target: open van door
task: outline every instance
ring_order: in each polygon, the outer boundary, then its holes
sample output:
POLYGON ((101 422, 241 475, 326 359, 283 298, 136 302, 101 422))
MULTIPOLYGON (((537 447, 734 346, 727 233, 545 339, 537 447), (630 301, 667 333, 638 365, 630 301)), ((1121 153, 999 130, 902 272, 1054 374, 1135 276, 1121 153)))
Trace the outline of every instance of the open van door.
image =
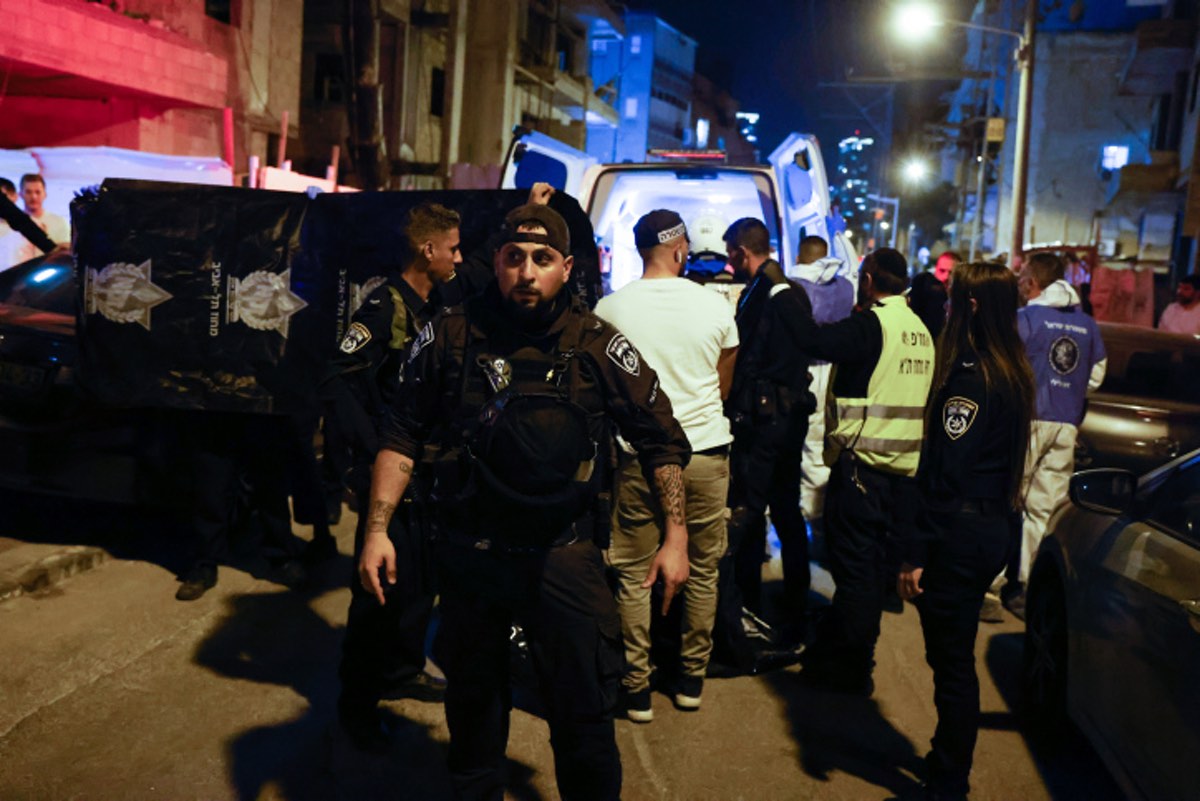
POLYGON ((830 237, 826 220, 830 210, 828 179, 816 137, 810 134, 791 133, 768 158, 775 172, 781 195, 780 204, 784 230, 780 233, 781 259, 786 266, 794 263, 803 236, 816 235, 829 241, 830 237))
POLYGON ((545 182, 574 197, 578 197, 586 170, 599 162, 596 158, 543 134, 516 125, 502 174, 500 189, 529 189, 537 182, 545 182))

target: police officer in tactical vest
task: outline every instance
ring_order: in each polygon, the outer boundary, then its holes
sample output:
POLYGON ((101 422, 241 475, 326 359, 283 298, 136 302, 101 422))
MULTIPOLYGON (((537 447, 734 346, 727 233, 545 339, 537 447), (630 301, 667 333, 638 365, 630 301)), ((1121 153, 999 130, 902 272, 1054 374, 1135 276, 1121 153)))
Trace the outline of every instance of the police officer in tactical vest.
POLYGON ((864 257, 859 282, 858 311, 840 322, 819 327, 809 316, 794 314, 779 317, 815 358, 834 363, 827 409, 825 462, 831 467, 824 516, 830 569, 836 585, 832 608, 820 624, 817 639, 804 655, 806 681, 821 687, 867 696, 873 693, 872 671, 885 593, 899 569, 899 538, 909 532, 916 503, 915 480, 923 437, 923 416, 932 378, 934 343, 924 324, 909 307, 903 293, 908 284, 907 262, 899 251, 884 248, 864 257))
MULTIPOLYGON (((346 483, 361 502, 355 536, 355 554, 362 552, 367 520, 366 504, 370 486, 370 467, 378 450, 378 428, 396 391, 409 344, 441 306, 441 287, 454 278, 461 261, 458 213, 438 204, 424 203, 409 210, 405 226, 405 267, 388 275, 385 282, 369 294, 355 313, 334 359, 322 392, 330 403, 326 434, 326 453, 331 458, 341 457, 350 464, 340 464, 346 483)), ((342 685, 338 708, 340 722, 357 747, 376 750, 387 744, 377 706, 381 698, 415 697, 424 700, 441 700, 445 682, 425 672, 425 640, 435 597, 429 557, 428 535, 411 491, 406 493, 388 529, 389 538, 402 557, 397 562, 404 575, 387 592, 388 603, 382 606, 354 580, 339 675, 342 685)))
POLYGON ((621 628, 614 600, 606 584, 600 547, 608 517, 604 488, 609 420, 634 447, 660 498, 672 547, 663 549, 650 568, 647 586, 662 578, 668 598, 678 590, 688 572, 682 472, 691 450, 653 371, 627 339, 564 289, 572 264, 568 229, 562 217, 544 205, 528 204, 509 212, 493 259, 496 282, 459 307, 444 310, 414 341, 374 467, 366 541, 359 564, 361 583, 386 605, 385 588, 397 580, 396 554, 386 528, 411 479, 428 486, 437 522, 441 622, 434 653, 448 680, 445 703, 450 736, 449 764, 457 794, 464 799, 502 799, 509 709, 509 635, 514 621, 525 628, 546 707, 560 793, 564 799, 618 799, 622 773, 612 725, 622 664, 621 628))
POLYGON ((736 554, 736 579, 747 609, 762 615, 761 591, 763 560, 766 543, 766 512, 768 508, 780 541, 784 584, 783 645, 794 649, 803 643, 810 577, 807 532, 800 506, 801 463, 809 416, 816 404, 809 390, 808 357, 782 326, 779 316, 797 314, 812 318, 811 304, 802 286, 788 280, 778 262, 770 258, 770 237, 764 222, 752 217, 733 222, 724 235, 730 265, 750 282, 739 298, 736 319, 741 345, 726 406, 734 437, 730 461, 730 547, 736 554))

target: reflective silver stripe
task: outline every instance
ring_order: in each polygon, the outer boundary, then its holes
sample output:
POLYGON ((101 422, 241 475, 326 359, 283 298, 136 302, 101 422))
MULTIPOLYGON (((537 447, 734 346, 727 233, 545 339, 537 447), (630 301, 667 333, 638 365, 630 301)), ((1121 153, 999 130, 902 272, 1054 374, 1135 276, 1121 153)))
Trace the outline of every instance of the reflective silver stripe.
POLYGON ((837 408, 839 419, 850 420, 864 420, 868 417, 883 419, 896 419, 913 420, 924 419, 924 407, 908 406, 894 406, 879 404, 864 406, 847 404, 839 402, 837 408))
POLYGON ((892 453, 896 454, 915 453, 921 451, 922 439, 909 440, 903 439, 889 439, 860 437, 854 445, 855 450, 880 454, 892 453))

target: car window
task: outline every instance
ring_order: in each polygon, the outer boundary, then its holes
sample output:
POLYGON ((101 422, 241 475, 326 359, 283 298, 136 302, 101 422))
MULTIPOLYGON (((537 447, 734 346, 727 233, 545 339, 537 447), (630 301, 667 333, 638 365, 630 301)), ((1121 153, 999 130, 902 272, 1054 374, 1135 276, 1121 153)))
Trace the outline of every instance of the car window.
POLYGON ((1103 333, 1108 359, 1107 375, 1100 391, 1108 393, 1140 396, 1148 399, 1192 403, 1200 402, 1200 343, 1194 343, 1181 337, 1166 337, 1149 334, 1135 336, 1105 328, 1103 333))
POLYGON ((1152 493, 1146 503, 1145 518, 1160 526, 1175 533, 1200 546, 1200 455, 1182 465, 1167 477, 1152 493))
POLYGON ((0 303, 68 315, 73 315, 75 311, 75 284, 72 266, 68 263, 54 262, 38 259, 0 272, 0 303))

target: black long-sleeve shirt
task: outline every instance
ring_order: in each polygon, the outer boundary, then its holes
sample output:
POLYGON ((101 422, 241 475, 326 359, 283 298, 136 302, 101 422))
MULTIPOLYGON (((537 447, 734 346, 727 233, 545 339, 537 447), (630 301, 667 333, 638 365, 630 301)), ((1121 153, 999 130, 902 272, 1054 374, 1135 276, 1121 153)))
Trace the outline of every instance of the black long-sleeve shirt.
POLYGON ((987 501, 1000 510, 1007 509, 1009 490, 1013 473, 1024 471, 1023 461, 1014 461, 1012 443, 1019 435, 1020 416, 1014 399, 996 387, 987 388, 977 357, 968 353, 930 402, 933 415, 926 432, 917 479, 921 497, 921 508, 906 560, 915 566, 923 566, 927 540, 938 528, 930 518, 944 518, 955 513, 968 501, 987 501))
POLYGON ((883 349, 883 332, 878 316, 868 311, 857 311, 844 319, 828 325, 818 325, 810 315, 800 314, 801 308, 787 292, 781 292, 771 300, 775 304, 790 305, 789 313, 778 315, 782 323, 813 359, 830 362, 838 366, 833 379, 832 391, 838 398, 866 398, 871 377, 877 366, 883 349))

